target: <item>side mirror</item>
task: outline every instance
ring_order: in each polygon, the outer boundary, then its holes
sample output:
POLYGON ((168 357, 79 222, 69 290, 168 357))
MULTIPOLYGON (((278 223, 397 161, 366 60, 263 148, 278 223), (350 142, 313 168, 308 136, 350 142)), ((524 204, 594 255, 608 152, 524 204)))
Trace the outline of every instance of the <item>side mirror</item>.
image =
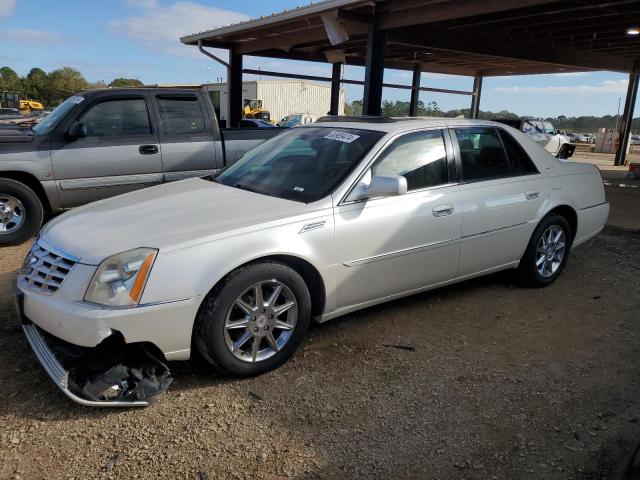
POLYGON ((377 175, 372 177, 371 181, 365 193, 366 197, 370 198, 377 197, 389 197, 407 194, 407 183, 406 178, 396 175, 391 175, 385 176, 381 175, 377 175))
POLYGON ((69 139, 73 139, 73 140, 86 137, 87 136, 87 132, 86 128, 84 124, 79 122, 74 122, 68 130, 66 135, 69 139))

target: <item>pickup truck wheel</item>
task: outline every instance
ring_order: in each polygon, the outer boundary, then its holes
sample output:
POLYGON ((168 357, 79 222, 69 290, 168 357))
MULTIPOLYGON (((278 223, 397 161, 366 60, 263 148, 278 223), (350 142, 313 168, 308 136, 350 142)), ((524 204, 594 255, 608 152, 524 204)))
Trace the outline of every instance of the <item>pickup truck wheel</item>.
POLYGON ((572 231, 566 219, 560 215, 553 213, 546 216, 537 227, 532 236, 518 268, 518 278, 522 284, 532 287, 544 287, 549 285, 557 279, 566 265, 569 255, 572 239, 572 231))
POLYGON ((196 347, 205 360, 220 373, 226 376, 248 377, 258 375, 279 367, 296 351, 305 336, 311 320, 311 299, 306 283, 298 273, 285 264, 272 262, 253 264, 239 268, 228 276, 220 287, 211 292, 204 301, 199 311, 194 332, 196 347))
POLYGON ((43 207, 41 201, 32 189, 22 183, 9 179, 0 179, 0 246, 18 245, 26 241, 37 233, 42 223, 43 217, 43 207))

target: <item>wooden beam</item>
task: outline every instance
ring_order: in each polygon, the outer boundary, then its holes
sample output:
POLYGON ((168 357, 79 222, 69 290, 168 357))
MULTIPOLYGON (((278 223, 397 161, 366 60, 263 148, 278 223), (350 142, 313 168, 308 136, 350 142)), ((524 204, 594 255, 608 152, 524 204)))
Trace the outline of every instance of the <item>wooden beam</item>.
MULTIPOLYGON (((273 34, 264 38, 243 42, 237 44, 237 52, 244 54, 254 54, 257 52, 272 49, 292 49, 297 45, 310 43, 324 40, 328 40, 327 34, 323 25, 319 25, 310 28, 292 33, 273 34)), ((350 23, 344 22, 343 24, 350 36, 354 35, 363 35, 367 33, 368 25, 359 23, 350 23)))
POLYGON ((384 14, 381 27, 385 29, 400 28, 414 25, 427 24, 464 18, 469 18, 484 14, 501 12, 530 7, 539 7, 543 5, 557 2, 559 0, 486 0, 482 1, 474 0, 456 0, 440 3, 436 6, 429 7, 421 6, 406 10, 384 14))
POLYGON ((423 28, 406 28, 389 32, 390 41, 419 46, 476 54, 567 66, 596 70, 606 70, 629 73, 633 68, 633 63, 626 59, 598 54, 552 48, 544 48, 510 43, 500 39, 494 39, 482 36, 425 27, 423 28))

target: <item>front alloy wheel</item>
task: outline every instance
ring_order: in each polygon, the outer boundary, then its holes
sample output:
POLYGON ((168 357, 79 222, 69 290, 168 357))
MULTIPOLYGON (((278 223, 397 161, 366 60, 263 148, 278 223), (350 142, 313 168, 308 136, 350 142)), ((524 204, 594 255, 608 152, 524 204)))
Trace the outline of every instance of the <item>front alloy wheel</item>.
POLYGON ((242 266, 225 277, 207 296, 199 310, 194 330, 194 345, 203 358, 216 370, 226 376, 250 377, 273 370, 285 362, 295 351, 303 340, 311 320, 311 298, 307 285, 299 273, 284 263, 271 261, 242 266))
POLYGON ((291 338, 297 322, 298 310, 296 298, 287 286, 275 280, 269 280, 254 285, 237 297, 227 314, 225 325, 225 343, 230 352, 238 359, 245 362, 260 362, 270 358, 284 348, 291 338))

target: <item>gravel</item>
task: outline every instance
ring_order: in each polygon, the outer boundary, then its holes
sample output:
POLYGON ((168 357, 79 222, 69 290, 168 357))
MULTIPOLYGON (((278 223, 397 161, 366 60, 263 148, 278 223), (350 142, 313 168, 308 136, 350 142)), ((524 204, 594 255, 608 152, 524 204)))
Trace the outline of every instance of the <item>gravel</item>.
POLYGON ((125 478, 258 479, 298 478, 579 479, 614 478, 640 436, 639 320, 640 294, 640 237, 607 231, 573 253, 566 271, 553 286, 540 290, 514 288, 506 275, 495 275, 375 307, 313 328, 307 342, 289 363, 273 373, 249 380, 218 379, 201 365, 173 364, 175 383, 151 408, 140 410, 90 409, 73 404, 56 389, 27 346, 15 317, 10 282, 26 251, 26 246, 0 250, 0 478, 47 479, 125 478))

